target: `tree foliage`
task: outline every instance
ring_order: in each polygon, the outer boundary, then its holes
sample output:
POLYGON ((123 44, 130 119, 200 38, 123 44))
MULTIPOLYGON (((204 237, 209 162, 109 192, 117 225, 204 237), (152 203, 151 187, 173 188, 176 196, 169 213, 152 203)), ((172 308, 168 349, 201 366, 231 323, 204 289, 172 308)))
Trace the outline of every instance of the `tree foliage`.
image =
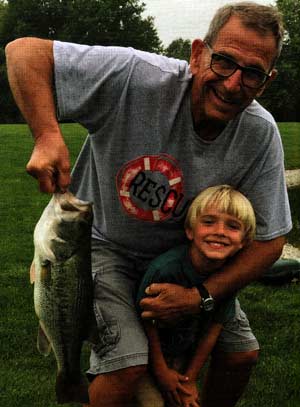
POLYGON ((191 52, 191 41, 189 40, 185 40, 181 38, 178 38, 171 42, 169 46, 165 49, 164 53, 166 56, 184 60, 189 61, 191 52))
POLYGON ((146 6, 138 0, 9 0, 0 38, 3 45, 16 38, 26 36, 35 36, 43 38, 56 39, 80 43, 91 44, 130 46, 149 51, 161 51, 161 44, 152 17, 143 18, 142 14, 146 6))
POLYGON ((263 104, 272 112, 278 121, 300 121, 300 35, 300 0, 277 0, 277 6, 283 16, 286 33, 286 37, 280 58, 277 63, 278 76, 264 95, 262 99, 263 104))
POLYGON ((0 122, 15 122, 20 120, 20 114, 13 101, 7 81, 4 54, 4 48, 7 43, 19 37, 30 36, 88 44, 128 46, 143 50, 155 52, 162 52, 162 45, 157 33, 152 17, 142 17, 145 6, 140 0, 10 0, 6 2, 0 0, 0 102, 1 106, 0 113, 0 122))
MULTIPOLYGON (((140 0, 10 0, 6 1, 0 0, 0 122, 11 122, 19 120, 19 113, 14 104, 7 83, 4 53, 4 47, 6 43, 16 38, 24 36, 33 36, 89 44, 129 46, 139 49, 161 53, 171 57, 189 60, 191 46, 190 41, 179 38, 174 40, 164 51, 154 25, 153 17, 142 17, 146 5, 140 0)), ((282 13, 288 35, 280 58, 277 64, 278 77, 266 91, 260 99, 264 106, 274 114, 276 121, 300 121, 300 0, 277 0, 277 5, 282 13)))

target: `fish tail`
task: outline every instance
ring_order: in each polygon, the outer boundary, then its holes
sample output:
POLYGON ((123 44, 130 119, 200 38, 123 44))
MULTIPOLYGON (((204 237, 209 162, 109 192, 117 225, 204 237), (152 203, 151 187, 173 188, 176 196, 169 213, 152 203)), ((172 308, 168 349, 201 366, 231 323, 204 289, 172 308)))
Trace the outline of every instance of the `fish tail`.
POLYGON ((85 379, 82 374, 78 375, 75 379, 69 378, 65 373, 59 373, 56 380, 56 398, 58 403, 62 404, 74 402, 79 403, 89 403, 89 398, 87 381, 85 379))

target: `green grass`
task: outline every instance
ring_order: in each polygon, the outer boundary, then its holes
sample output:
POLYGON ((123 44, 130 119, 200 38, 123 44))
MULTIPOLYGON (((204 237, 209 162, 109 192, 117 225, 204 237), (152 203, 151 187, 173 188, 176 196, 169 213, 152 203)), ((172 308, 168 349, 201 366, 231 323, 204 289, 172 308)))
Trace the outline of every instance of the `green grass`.
MULTIPOLYGON (((53 355, 45 358, 36 351, 37 320, 33 308, 33 289, 29 282, 29 271, 33 252, 32 235, 34 227, 44 207, 49 200, 49 196, 39 193, 37 183, 24 171, 34 143, 25 125, 0 125, 0 206, 0 240, 0 268, 0 341, 1 345, 0 368, 0 407, 55 407, 54 387, 56 367, 53 355)), ((300 310, 299 285, 292 284, 274 288, 253 284, 241 292, 239 297, 262 347, 261 357, 245 394, 238 407, 300 407, 300 353, 299 349, 300 337, 300 310)), ((286 157, 287 168, 300 167, 300 123, 280 123, 286 157)), ((85 130, 77 125, 68 124, 62 126, 73 164, 85 137, 85 130)), ((299 225, 299 192, 293 198, 294 211, 299 225)), ((85 348, 83 365, 87 366, 87 349, 85 348)))
POLYGON ((300 167, 300 122, 293 122, 291 123, 279 123, 279 127, 284 147, 285 157, 285 165, 286 169, 292 169, 300 167))

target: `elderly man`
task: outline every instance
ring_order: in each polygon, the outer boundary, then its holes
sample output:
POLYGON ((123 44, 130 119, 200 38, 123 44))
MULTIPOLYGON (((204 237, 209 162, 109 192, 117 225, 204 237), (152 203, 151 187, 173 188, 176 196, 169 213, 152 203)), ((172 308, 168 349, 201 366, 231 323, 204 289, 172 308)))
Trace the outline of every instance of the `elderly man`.
MULTIPOLYGON (((135 308, 136 288, 150 259, 184 240, 183 219, 190 201, 202 189, 215 184, 229 184, 243 192, 253 204, 257 219, 257 239, 219 273, 215 273, 207 279, 204 286, 189 289, 170 284, 152 285, 148 288, 149 297, 142 301, 142 318, 171 319, 189 313, 207 312, 207 301, 215 303, 257 279, 280 255, 284 241, 283 236, 292 228, 284 176, 282 147, 278 130, 272 116, 255 101, 276 76, 274 65, 280 53, 283 31, 280 16, 275 8, 251 3, 235 3, 219 10, 213 20, 204 41, 198 39, 193 42, 190 63, 134 50, 115 47, 86 46, 31 38, 19 39, 9 44, 6 49, 10 84, 16 100, 34 135, 35 146, 26 170, 38 180, 41 191, 51 193, 57 190, 64 191, 68 186, 78 197, 94 202, 93 249, 93 270, 95 285, 95 311, 99 328, 99 345, 92 349, 90 370, 90 407, 131 406, 137 382, 146 370, 148 361, 147 341, 135 308), (68 119, 82 124, 89 132, 70 179, 68 151, 63 139, 56 116, 57 111, 61 120, 68 119)), ((251 368, 258 357, 258 345, 245 315, 237 306, 235 318, 225 328, 213 352, 203 394, 202 407, 235 405, 249 379, 251 368)))

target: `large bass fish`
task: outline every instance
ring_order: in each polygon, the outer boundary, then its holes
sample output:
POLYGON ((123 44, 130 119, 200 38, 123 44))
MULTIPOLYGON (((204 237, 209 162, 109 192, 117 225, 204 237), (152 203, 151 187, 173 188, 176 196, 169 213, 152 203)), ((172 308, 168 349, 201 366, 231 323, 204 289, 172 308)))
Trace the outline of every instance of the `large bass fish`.
POLYGON ((56 397, 59 404, 72 402, 89 403, 87 383, 80 370, 80 358, 82 343, 87 337, 94 322, 93 318, 93 296, 91 266, 91 237, 92 207, 90 203, 81 201, 69 192, 54 194, 35 227, 34 238, 35 253, 31 271, 31 280, 34 284, 34 299, 35 311, 39 319, 38 350, 46 356, 53 350, 57 363, 56 397))

